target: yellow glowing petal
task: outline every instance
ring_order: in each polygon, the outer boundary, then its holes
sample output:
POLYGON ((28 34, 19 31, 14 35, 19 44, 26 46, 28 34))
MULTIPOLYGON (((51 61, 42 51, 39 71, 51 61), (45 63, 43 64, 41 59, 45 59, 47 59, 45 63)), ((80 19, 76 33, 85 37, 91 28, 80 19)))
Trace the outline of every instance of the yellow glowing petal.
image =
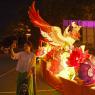
POLYGON ((82 50, 83 53, 85 50, 85 45, 81 45, 80 47, 82 50))
POLYGON ((61 55, 64 57, 65 57, 65 58, 70 56, 71 55, 67 52, 65 52, 61 55))
POLYGON ((74 44, 75 40, 75 39, 72 38, 68 36, 68 38, 67 36, 65 40, 70 46, 74 44))
POLYGON ((63 68, 68 66, 66 62, 67 62, 67 58, 71 55, 67 52, 63 52, 65 53, 61 54, 61 64, 63 67, 63 68))
POLYGON ((55 76, 57 76, 67 79, 73 80, 75 76, 75 72, 74 67, 67 67, 63 69, 60 73, 55 76))
POLYGON ((95 83, 94 86, 91 87, 91 89, 95 90, 95 83))

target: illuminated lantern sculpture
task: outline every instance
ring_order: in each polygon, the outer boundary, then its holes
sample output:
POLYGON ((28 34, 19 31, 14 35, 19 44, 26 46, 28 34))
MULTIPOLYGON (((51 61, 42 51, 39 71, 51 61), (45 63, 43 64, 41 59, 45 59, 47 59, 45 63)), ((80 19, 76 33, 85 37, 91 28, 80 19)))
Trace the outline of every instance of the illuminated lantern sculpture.
POLYGON ((41 41, 43 41, 48 45, 44 46, 43 47, 42 42, 41 42, 41 46, 39 46, 37 54, 36 52, 37 57, 41 59, 40 64, 41 62, 42 72, 43 78, 52 86, 56 89, 62 92, 62 95, 65 91, 66 88, 66 95, 80 95, 82 95, 77 92, 77 94, 73 93, 75 94, 67 94, 67 92, 73 92, 71 89, 73 88, 74 92, 76 87, 77 90, 75 91, 77 91, 82 92, 80 91, 82 90, 78 91, 81 86, 79 83, 83 84, 83 81, 84 81, 84 84, 89 84, 95 83, 95 64, 94 67, 92 63, 95 63, 95 59, 93 57, 93 61, 90 57, 92 56, 88 53, 88 49, 86 52, 85 49, 85 45, 81 45, 80 47, 76 45, 76 41, 79 40, 80 36, 79 31, 81 27, 76 24, 77 23, 72 22, 71 27, 72 25, 72 31, 70 30, 69 32, 69 25, 65 30, 63 35, 61 29, 61 28, 57 26, 53 26, 49 24, 39 15, 39 11, 36 11, 35 7, 35 3, 34 1, 31 7, 30 7, 28 12, 30 20, 34 25, 35 26, 39 28, 40 29, 39 33, 40 32, 42 36, 42 40, 41 41), (73 83, 74 84, 76 85, 74 88, 73 83), (73 82, 71 86, 70 83, 72 82, 73 82), (62 79, 62 81, 59 80, 62 79), (78 79, 77 77, 78 74, 78 79), (82 81, 80 80, 84 80, 82 81), (67 84, 66 82, 67 80, 67 84))
POLYGON ((85 62, 80 64, 79 73, 79 78, 83 80, 84 80, 85 84, 89 84, 93 83, 93 77, 94 73, 93 75, 93 69, 91 68, 91 64, 92 64, 90 60, 88 59, 84 61, 85 62))

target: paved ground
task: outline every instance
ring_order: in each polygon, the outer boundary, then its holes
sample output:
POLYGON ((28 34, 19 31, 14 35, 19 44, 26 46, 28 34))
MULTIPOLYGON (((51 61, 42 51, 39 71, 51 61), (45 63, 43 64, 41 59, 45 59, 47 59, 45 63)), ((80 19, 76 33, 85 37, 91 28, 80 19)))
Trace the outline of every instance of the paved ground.
MULTIPOLYGON (((10 59, 10 57, 6 54, 7 55, 3 54, 0 54, 0 95, 15 95, 16 85, 16 76, 17 74, 15 70, 16 64, 17 63, 10 59)), ((37 77, 36 84, 37 95, 61 95, 59 92, 52 88, 44 81, 42 77, 41 78, 39 73, 37 73, 37 77)), ((37 70, 39 67, 38 65, 37 70)))

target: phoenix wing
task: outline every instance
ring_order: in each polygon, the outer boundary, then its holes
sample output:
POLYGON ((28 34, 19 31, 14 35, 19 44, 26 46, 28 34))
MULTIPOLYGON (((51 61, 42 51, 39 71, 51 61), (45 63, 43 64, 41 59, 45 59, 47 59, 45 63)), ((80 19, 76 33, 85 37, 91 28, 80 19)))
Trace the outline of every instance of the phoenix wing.
POLYGON ((61 32, 61 28, 57 26, 52 26, 49 24, 43 19, 41 17, 39 14, 39 11, 36 11, 35 7, 35 3, 34 1, 31 7, 30 7, 28 12, 30 20, 35 26, 40 28, 41 35, 45 37, 47 40, 48 38, 48 41, 54 45, 59 46, 64 46, 64 44, 73 44, 75 40, 70 37, 64 37, 61 32), (71 42, 68 42, 68 38, 70 41, 71 42))

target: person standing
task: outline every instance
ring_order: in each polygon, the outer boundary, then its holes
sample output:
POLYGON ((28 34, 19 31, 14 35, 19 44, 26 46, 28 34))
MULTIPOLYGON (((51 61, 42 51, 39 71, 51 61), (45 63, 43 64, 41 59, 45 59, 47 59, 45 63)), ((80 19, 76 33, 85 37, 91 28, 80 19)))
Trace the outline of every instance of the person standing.
POLYGON ((12 59, 19 61, 18 62, 16 68, 17 73, 18 71, 17 80, 17 86, 16 95, 34 95, 33 90, 33 75, 32 71, 35 66, 36 62, 36 56, 33 52, 32 53, 33 49, 32 45, 30 41, 28 41, 24 44, 24 48, 23 49, 25 50, 16 53, 14 52, 14 48, 16 48, 16 44, 14 41, 11 46, 11 47, 10 51, 11 49, 11 55, 12 59))

